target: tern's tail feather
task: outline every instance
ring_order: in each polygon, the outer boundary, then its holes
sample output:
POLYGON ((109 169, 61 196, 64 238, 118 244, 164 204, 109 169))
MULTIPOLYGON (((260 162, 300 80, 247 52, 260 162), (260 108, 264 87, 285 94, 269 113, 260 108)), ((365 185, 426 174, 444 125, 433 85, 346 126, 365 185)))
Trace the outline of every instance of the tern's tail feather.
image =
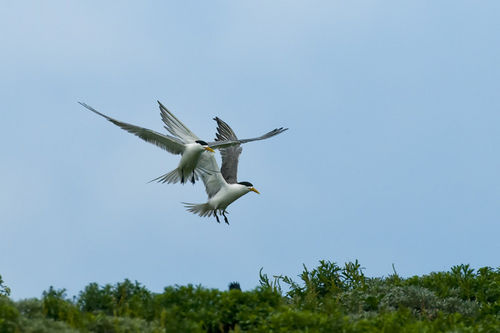
POLYGON ((209 207, 208 203, 203 204, 183 203, 187 210, 188 211, 198 215, 202 217, 208 217, 212 215, 214 211, 213 209, 209 207))
POLYGON ((178 183, 179 181, 184 184, 185 182, 190 181, 194 184, 197 181, 204 175, 209 175, 215 172, 212 171, 199 166, 195 168, 194 172, 188 175, 186 173, 182 178, 182 171, 178 168, 173 170, 150 181, 151 182, 156 181, 162 183, 178 183))
POLYGON ((152 180, 149 182, 153 182, 156 181, 162 183, 176 183, 180 181, 181 181, 181 174, 179 170, 177 169, 175 169, 171 171, 152 180))

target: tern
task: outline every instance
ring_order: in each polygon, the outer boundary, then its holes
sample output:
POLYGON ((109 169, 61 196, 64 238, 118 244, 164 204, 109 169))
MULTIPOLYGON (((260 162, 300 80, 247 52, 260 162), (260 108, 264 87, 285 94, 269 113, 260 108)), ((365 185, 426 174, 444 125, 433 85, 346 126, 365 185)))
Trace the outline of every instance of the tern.
POLYGON ((119 121, 100 112, 85 103, 79 102, 82 106, 103 117, 112 123, 144 140, 157 146, 173 154, 178 154, 182 155, 181 159, 176 169, 152 180, 164 183, 176 183, 180 181, 183 185, 189 177, 193 184, 204 174, 210 174, 218 171, 205 168, 199 165, 199 161, 202 153, 213 154, 214 150, 241 144, 241 143, 264 139, 275 135, 281 133, 282 129, 276 129, 267 133, 260 137, 238 141, 224 140, 219 140, 212 142, 207 142, 200 139, 192 132, 164 106, 158 101, 162 120, 166 126, 164 126, 173 136, 162 134, 152 130, 123 122, 119 121))
MULTIPOLYGON (((215 216, 216 220, 220 223, 218 213, 223 216, 226 224, 229 224, 226 214, 227 212, 226 208, 233 202, 242 196, 252 191, 260 195, 260 192, 249 182, 245 181, 237 182, 238 159, 242 151, 241 145, 238 144, 219 149, 222 157, 222 166, 219 173, 207 173, 200 175, 203 181, 208 195, 208 201, 203 204, 184 203, 188 211, 203 217, 215 216)), ((219 142, 229 141, 242 143, 249 142, 246 140, 239 140, 234 132, 227 123, 217 117, 213 119, 218 123, 216 137, 216 141, 219 142)), ((203 154, 200 159, 199 163, 200 167, 212 170, 218 170, 218 166, 213 154, 203 154)), ((279 128, 279 133, 287 130, 287 128, 279 128)))

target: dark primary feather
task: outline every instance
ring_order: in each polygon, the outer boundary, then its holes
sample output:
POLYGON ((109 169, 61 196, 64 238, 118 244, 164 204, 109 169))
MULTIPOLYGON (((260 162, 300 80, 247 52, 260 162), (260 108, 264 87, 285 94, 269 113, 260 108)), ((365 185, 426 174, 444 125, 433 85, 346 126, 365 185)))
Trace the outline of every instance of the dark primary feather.
POLYGON ((218 128, 217 126, 216 141, 233 140, 238 140, 237 136, 227 123, 226 123, 221 119, 217 117, 214 117, 216 118, 212 118, 217 122, 218 128))
POLYGON ((288 128, 277 128, 261 136, 253 138, 239 140, 234 132, 229 125, 219 118, 215 116, 214 120, 218 123, 216 136, 215 140, 218 142, 232 142, 236 141, 240 144, 230 146, 225 148, 223 143, 218 147, 221 153, 222 159, 222 163, 221 172, 227 183, 237 183, 237 173, 239 157, 242 151, 241 144, 253 141, 262 140, 269 138, 288 130, 288 128))

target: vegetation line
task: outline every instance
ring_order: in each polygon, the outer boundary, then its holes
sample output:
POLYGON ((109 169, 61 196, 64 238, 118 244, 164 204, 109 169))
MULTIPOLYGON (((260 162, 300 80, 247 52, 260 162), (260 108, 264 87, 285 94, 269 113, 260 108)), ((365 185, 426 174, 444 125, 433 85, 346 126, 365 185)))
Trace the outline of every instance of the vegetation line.
POLYGON ((10 290, 0 276, 0 332, 167 332, 412 332, 500 332, 500 268, 483 267, 476 271, 468 265, 459 265, 446 272, 435 272, 427 275, 404 278, 399 276, 393 266, 393 273, 387 277, 373 278, 366 277, 358 261, 345 263, 342 267, 331 261, 322 260, 315 269, 305 267, 297 279, 286 276, 269 276, 260 269, 260 285, 251 291, 241 291, 237 282, 231 283, 229 290, 225 291, 190 285, 166 287, 162 293, 153 293, 136 281, 125 280, 115 284, 100 285, 91 282, 76 297, 68 298, 64 289, 50 288, 43 292, 41 299, 32 298, 14 302, 9 298, 10 290))

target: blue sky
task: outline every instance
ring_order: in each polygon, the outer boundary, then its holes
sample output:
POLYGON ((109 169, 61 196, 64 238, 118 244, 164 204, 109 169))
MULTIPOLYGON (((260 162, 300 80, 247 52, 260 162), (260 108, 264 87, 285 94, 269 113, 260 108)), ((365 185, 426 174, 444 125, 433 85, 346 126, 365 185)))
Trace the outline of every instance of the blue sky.
POLYGON ((0 72, 1 121, 0 272, 14 298, 37 297, 51 285, 67 289, 72 296, 90 282, 115 283, 126 278, 137 280, 156 292, 168 285, 193 283, 224 289, 230 281, 239 281, 245 290, 256 287, 261 266, 267 274, 297 275, 304 264, 313 268, 321 258, 341 263, 358 259, 370 277, 391 274, 393 265, 404 276, 449 269, 454 264, 469 263, 474 267, 499 266, 500 202, 500 132, 500 64, 500 3, 494 1, 252 1, 166 1, 105 3, 101 1, 1 2, 0 7, 0 72), (82 100, 114 118, 156 130, 163 130, 156 101, 160 100, 201 138, 212 140, 215 130, 214 115, 223 118, 242 137, 250 137, 284 125, 291 129, 276 138, 243 146, 238 179, 251 181, 262 194, 249 193, 230 206, 230 226, 187 213, 180 202, 205 202, 203 186, 147 184, 148 181, 174 168, 179 158, 142 141, 77 105, 82 100))

